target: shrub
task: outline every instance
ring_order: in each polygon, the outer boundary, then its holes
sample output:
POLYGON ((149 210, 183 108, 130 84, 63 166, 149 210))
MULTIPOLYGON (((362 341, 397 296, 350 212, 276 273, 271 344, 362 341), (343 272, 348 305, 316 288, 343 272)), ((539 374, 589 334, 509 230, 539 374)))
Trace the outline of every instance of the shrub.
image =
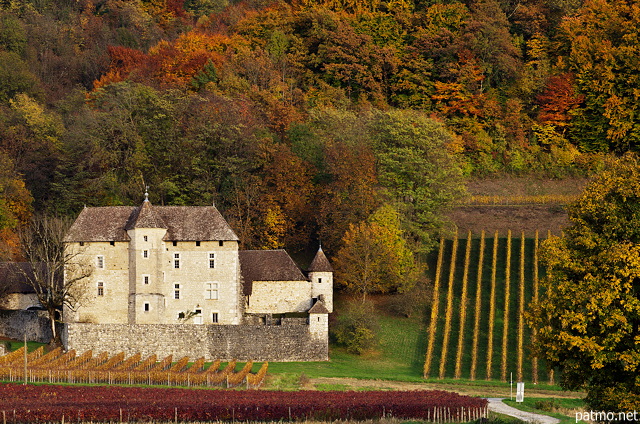
POLYGON ((337 343, 346 347, 348 353, 361 354, 367 350, 374 348, 377 342, 377 333, 378 327, 377 318, 372 304, 368 302, 352 301, 337 318, 336 323, 333 329, 333 334, 337 343))

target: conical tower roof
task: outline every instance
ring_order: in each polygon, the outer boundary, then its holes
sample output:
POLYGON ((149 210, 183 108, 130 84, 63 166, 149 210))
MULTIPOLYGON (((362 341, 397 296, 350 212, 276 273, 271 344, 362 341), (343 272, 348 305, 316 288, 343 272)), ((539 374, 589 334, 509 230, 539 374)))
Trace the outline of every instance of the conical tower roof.
POLYGON ((314 258, 309 267, 308 272, 333 272, 333 269, 325 254, 320 246, 314 258))

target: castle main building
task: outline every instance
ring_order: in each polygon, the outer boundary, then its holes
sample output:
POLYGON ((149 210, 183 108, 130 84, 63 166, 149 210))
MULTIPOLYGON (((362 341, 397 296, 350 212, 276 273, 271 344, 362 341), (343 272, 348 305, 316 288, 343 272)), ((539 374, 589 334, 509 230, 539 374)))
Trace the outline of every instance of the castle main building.
POLYGON ((194 327, 205 326, 211 334, 212 326, 220 326, 220 333, 231 334, 235 331, 267 331, 276 335, 278 329, 262 330, 258 328, 281 326, 284 338, 290 337, 289 327, 304 327, 316 342, 328 343, 328 314, 333 310, 333 269, 320 248, 307 271, 303 272, 284 250, 239 250, 239 239, 215 207, 154 206, 147 199, 138 207, 117 206, 84 208, 65 237, 67 248, 79 253, 81 260, 94 266, 86 286, 85 300, 74 311, 64 310, 69 347, 100 349, 89 334, 92 328, 102 333, 102 338, 131 351, 136 350, 135 333, 142 325, 153 339, 155 330, 172 328, 184 334, 186 326, 199 333, 194 327))

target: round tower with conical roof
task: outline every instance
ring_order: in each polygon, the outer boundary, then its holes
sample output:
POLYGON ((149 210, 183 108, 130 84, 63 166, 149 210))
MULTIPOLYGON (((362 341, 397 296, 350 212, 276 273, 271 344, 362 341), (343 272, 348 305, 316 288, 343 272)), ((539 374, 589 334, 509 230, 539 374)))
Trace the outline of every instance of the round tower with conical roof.
POLYGON ((318 250, 308 269, 307 275, 312 284, 312 297, 324 303, 324 305, 329 312, 333 312, 333 269, 329 261, 323 251, 321 245, 318 250))

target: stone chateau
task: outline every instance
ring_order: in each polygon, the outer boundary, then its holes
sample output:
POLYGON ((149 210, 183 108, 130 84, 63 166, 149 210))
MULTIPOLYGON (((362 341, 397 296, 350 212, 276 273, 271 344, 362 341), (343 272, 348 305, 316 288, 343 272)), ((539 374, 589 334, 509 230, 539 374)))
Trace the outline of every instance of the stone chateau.
POLYGON ((328 360, 328 315, 333 309, 333 269, 320 248, 308 269, 304 273, 284 250, 239 250, 239 239, 219 212, 214 206, 200 207, 154 206, 146 199, 139 207, 92 207, 84 209, 71 227, 65 239, 68 249, 78 252, 83 262, 92 264, 93 271, 87 283, 87 297, 75 311, 65 310, 65 344, 72 349, 166 355, 204 356, 210 359, 297 360, 328 360))

